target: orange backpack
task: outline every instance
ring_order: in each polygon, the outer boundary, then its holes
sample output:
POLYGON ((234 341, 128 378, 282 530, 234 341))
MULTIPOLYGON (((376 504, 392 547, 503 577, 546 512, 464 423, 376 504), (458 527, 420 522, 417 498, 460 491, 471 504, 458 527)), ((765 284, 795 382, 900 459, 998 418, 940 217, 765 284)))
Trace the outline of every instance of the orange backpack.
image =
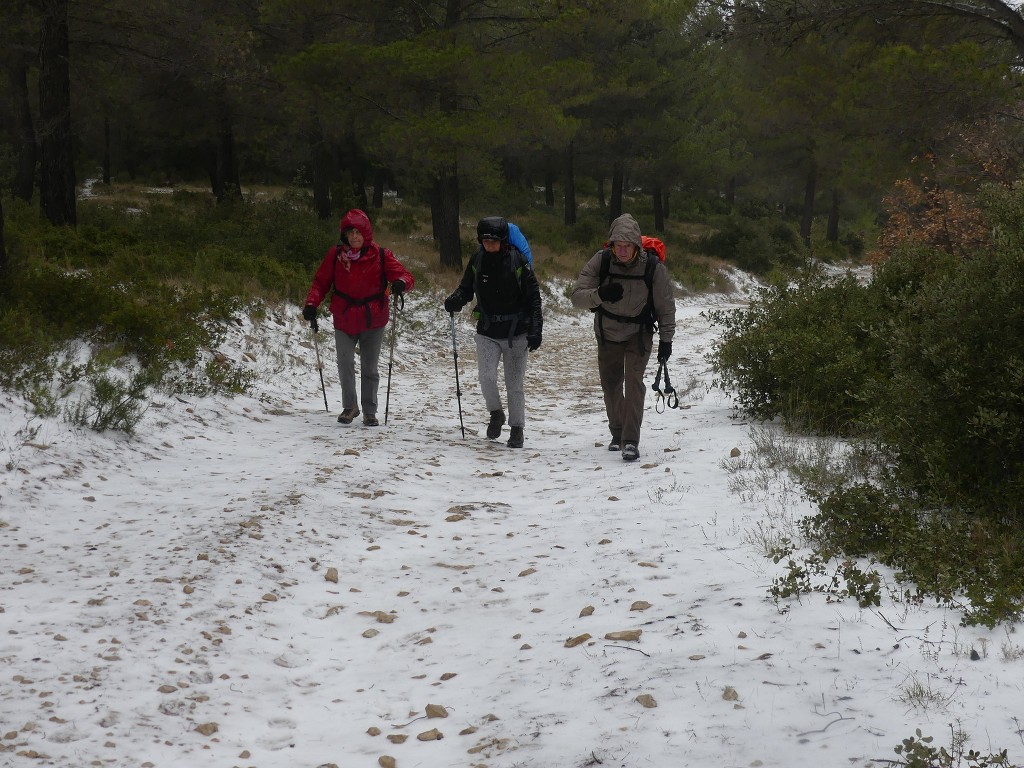
POLYGON ((666 258, 666 248, 664 243, 658 238, 642 235, 641 240, 642 246, 645 251, 656 253, 660 261, 664 263, 666 258))
MULTIPOLYGON (((649 253, 654 253, 663 264, 666 259, 666 245, 658 238, 645 235, 641 235, 641 244, 643 249, 649 253)), ((610 248, 611 242, 604 242, 604 249, 610 248)))

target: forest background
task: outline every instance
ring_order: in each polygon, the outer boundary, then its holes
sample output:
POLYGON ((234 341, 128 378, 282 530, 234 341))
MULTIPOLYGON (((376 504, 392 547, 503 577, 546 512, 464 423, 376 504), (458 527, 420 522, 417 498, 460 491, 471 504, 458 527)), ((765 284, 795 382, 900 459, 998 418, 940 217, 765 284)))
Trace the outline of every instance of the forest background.
POLYGON ((672 276, 688 291, 726 289, 721 264, 733 264, 764 279, 766 290, 747 310, 719 315, 723 335, 712 364, 745 415, 840 441, 843 450, 812 463, 780 456, 780 466, 798 475, 822 511, 768 547, 790 574, 772 587, 781 599, 813 590, 877 600, 876 560, 896 568, 906 579, 906 600, 930 594, 961 607, 967 622, 1017 621, 1024 603, 1024 306, 1021 84, 1024 20, 1018 4, 991 0, 834 0, 559 2, 244 0, 8 0, 0 15, 0 384, 43 416, 61 416, 89 428, 132 431, 149 390, 243 391, 250 381, 210 351, 226 323, 263 302, 298 302, 345 209, 365 207, 385 241, 400 239, 425 291, 451 288, 472 246, 475 218, 498 212, 520 223, 532 241, 541 278, 570 278, 603 240, 609 220, 627 210, 668 243, 672 276), (875 266, 872 280, 826 279, 816 265, 866 260, 875 266))

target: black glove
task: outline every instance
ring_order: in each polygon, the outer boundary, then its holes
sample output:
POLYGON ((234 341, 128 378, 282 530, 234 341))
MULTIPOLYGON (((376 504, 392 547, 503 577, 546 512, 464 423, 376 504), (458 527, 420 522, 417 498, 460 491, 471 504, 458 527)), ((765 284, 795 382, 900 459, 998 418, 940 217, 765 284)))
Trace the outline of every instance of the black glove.
POLYGON ((402 295, 406 290, 406 286, 403 280, 395 280, 391 285, 391 291, 392 295, 397 297, 402 295))
POLYGON ((313 331, 318 331, 317 314, 317 307, 311 304, 306 304, 303 309, 303 318, 309 322, 313 331))
POLYGON ((534 334, 530 333, 527 337, 527 344, 529 352, 536 351, 541 346, 542 340, 542 336, 540 333, 534 334))
POLYGON ((619 283, 606 283, 598 289, 598 294, 602 301, 613 303, 622 299, 624 294, 623 286, 619 283))
POLYGON ((464 305, 464 304, 456 294, 453 294, 444 300, 444 310, 449 313, 456 313, 460 311, 464 305))
POLYGON ((662 363, 667 362, 672 353, 672 342, 663 340, 659 342, 657 356, 657 362, 662 363))

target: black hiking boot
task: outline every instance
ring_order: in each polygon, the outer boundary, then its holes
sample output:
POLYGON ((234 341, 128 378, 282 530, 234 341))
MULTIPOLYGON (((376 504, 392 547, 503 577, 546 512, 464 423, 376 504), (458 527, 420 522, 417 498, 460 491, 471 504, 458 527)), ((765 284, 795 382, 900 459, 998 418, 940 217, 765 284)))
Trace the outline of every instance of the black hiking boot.
POLYGON ((507 446, 511 448, 522 448, 524 444, 524 427, 517 427, 513 426, 510 430, 510 436, 507 442, 507 446))
POLYGON ((621 450, 621 442, 620 438, 616 437, 612 437, 608 445, 608 451, 612 451, 617 452, 621 450))
POLYGON ((486 431, 486 436, 491 439, 497 438, 501 435, 502 427, 506 422, 506 417, 503 409, 498 409, 490 412, 490 419, 486 431))
POLYGON ((622 459, 625 461, 636 461, 639 457, 638 445, 634 443, 625 443, 622 448, 622 459))

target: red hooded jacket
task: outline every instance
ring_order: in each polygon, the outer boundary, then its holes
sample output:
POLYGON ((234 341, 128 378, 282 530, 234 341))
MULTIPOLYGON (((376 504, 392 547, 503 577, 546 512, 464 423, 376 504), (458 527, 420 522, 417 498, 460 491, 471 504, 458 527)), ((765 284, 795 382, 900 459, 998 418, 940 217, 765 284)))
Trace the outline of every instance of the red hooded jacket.
POLYGON ((395 280, 402 280, 407 291, 413 288, 414 278, 391 251, 373 242, 373 230, 368 216, 362 210, 354 209, 347 212, 340 222, 340 232, 355 228, 363 235, 364 241, 358 258, 350 261, 342 258, 343 246, 335 245, 329 249, 315 275, 305 303, 318 306, 333 288, 330 306, 335 328, 351 335, 355 335, 365 330, 383 327, 388 323, 390 286, 395 280))

